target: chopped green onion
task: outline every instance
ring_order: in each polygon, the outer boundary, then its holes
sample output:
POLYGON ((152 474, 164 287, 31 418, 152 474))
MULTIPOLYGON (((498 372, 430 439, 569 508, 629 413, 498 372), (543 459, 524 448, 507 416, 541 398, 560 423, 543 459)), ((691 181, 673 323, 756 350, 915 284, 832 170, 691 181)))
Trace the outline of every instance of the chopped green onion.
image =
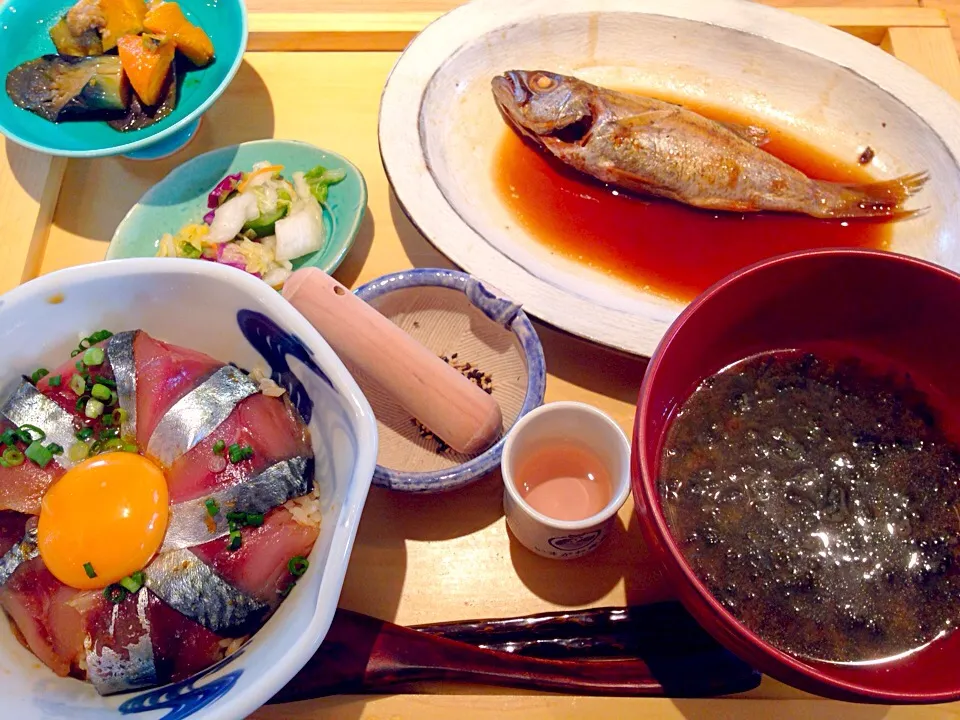
POLYGON ((69 387, 76 395, 83 395, 86 390, 86 383, 83 377, 79 374, 75 374, 70 377, 69 387))
POLYGON ((86 397, 80 396, 75 405, 75 410, 78 412, 82 412, 84 408, 86 401, 86 397))
POLYGON ((31 442, 34 440, 43 441, 46 437, 46 433, 37 426, 29 424, 25 424, 18 427, 21 439, 24 439, 24 442, 31 442), (32 437, 34 433, 37 437, 32 437))
POLYGON ((87 458, 91 447, 82 441, 74 444, 68 449, 68 458, 74 462, 79 462, 87 458))
POLYGON ((100 432, 99 437, 104 440, 114 438, 118 438, 120 435, 120 428, 114 426, 110 426, 105 428, 100 432))
POLYGON ((208 498, 205 503, 205 506, 208 512, 211 517, 215 517, 219 512, 219 506, 213 498, 208 498))
POLYGON ((98 347, 91 347, 84 352, 82 360, 84 364, 89 367, 101 365, 104 362, 105 354, 102 348, 98 347))
POLYGON ((111 337, 114 334, 106 329, 100 330, 81 340, 77 349, 74 349, 71 353, 71 357, 74 357, 86 351, 98 343, 111 337))
POLYGON ((229 446, 228 451, 228 456, 231 462, 235 464, 241 462, 254 456, 254 452, 251 446, 241 446, 235 443, 229 446))
POLYGON ((228 512, 226 516, 230 530, 235 530, 242 527, 258 527, 262 525, 264 521, 264 515, 261 513, 251 513, 236 511, 228 512))
POLYGON ((2 454, 2 459, 6 462, 8 467, 20 466, 24 461, 24 454, 16 448, 12 447, 8 447, 2 454))
POLYGON ((5 468, 9 468, 11 467, 9 463, 7 463, 0 455, 0 467, 5 468))
POLYGON ((50 442, 46 447, 47 450, 51 452, 51 454, 56 455, 62 454, 64 451, 63 447, 58 444, 54 442, 50 442))
POLYGON ((6 429, 0 437, 0 443, 9 447, 14 447, 20 439, 17 431, 13 429, 6 429))
POLYGON ((87 562, 88 563, 84 563, 83 568, 87 576, 92 579, 97 577, 97 574, 94 569, 91 563, 87 562))
POLYGON ((125 577, 120 580, 119 583, 122 587, 131 593, 136 593, 141 589, 145 581, 145 576, 142 571, 138 571, 129 576, 125 577))
POLYGON ((101 329, 90 336, 86 339, 90 345, 94 345, 113 336, 113 333, 110 331, 105 329, 101 329))
POLYGON ((227 546, 227 550, 234 551, 238 550, 241 546, 242 542, 242 538, 241 534, 239 530, 232 530, 229 534, 229 541, 227 546))
POLYGON ((221 439, 215 442, 212 448, 213 452, 219 455, 224 453, 225 449, 225 442, 221 439))
POLYGON ((31 460, 42 468, 46 467, 53 460, 53 453, 42 445, 40 441, 33 441, 24 452, 26 458, 31 460))
POLYGON ((119 398, 118 394, 114 390, 110 390, 110 399, 108 404, 112 406, 117 405, 119 398))
POLYGON ((89 427, 85 427, 78 432, 76 434, 77 439, 85 441, 91 438, 95 430, 89 427))
POLYGON ((123 441, 118 438, 114 438, 106 441, 102 446, 102 451, 106 452, 117 449, 121 449, 124 445, 123 441))
POLYGON ((288 569, 291 574, 297 577, 302 576, 306 571, 309 566, 309 562, 304 556, 295 556, 288 561, 288 569))
POLYGON ((87 401, 84 410, 84 414, 91 419, 95 419, 101 416, 105 408, 104 404, 96 399, 92 398, 87 401))
POLYGON ((103 402, 108 402, 111 398, 111 390, 105 386, 100 384, 94 384, 91 390, 91 394, 94 398, 103 402))
POLYGON ((48 382, 50 387, 59 387, 62 382, 62 375, 57 375, 51 377, 48 382))
POLYGON ((126 598, 127 592, 125 588, 117 584, 110 584, 104 591, 104 595, 108 601, 114 604, 119 604, 126 598))
POLYGON ((95 375, 95 381, 108 387, 112 389, 116 389, 116 382, 105 377, 101 375, 95 375))
POLYGON ((128 414, 126 410, 122 408, 115 408, 112 413, 112 421, 115 425, 120 426, 124 424, 128 418, 128 414))
POLYGON ((41 379, 49 374, 48 370, 44 368, 40 368, 32 373, 31 378, 32 384, 36 385, 41 379))

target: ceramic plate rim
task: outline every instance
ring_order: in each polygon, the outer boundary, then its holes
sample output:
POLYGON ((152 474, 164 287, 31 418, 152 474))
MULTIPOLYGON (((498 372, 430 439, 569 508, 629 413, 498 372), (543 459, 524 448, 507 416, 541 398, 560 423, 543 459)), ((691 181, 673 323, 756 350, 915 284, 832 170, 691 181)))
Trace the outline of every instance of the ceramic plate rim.
MULTIPOLYGON (((200 103, 195 109, 169 127, 152 135, 132 142, 115 145, 105 148, 82 150, 69 150, 53 149, 24 139, 4 126, 0 119, 0 133, 22 147, 52 156, 85 158, 106 157, 124 154, 150 146, 181 131, 201 116, 216 102, 233 80, 243 61, 249 38, 248 14, 245 0, 236 0, 241 24, 240 41, 231 65, 223 79, 212 94, 200 103)), ((6 5, 16 0, 3 0, 0 4, 0 11, 6 5)))
POLYGON ((547 14, 630 13, 690 20, 747 33, 808 54, 847 69, 904 104, 938 136, 955 160, 960 157, 960 107, 945 90, 886 52, 844 32, 791 13, 744 0, 674 0, 668 5, 658 0, 528 0, 522 4, 507 0, 475 0, 436 19, 410 43, 391 71, 382 94, 378 126, 379 148, 384 169, 402 211, 427 240, 459 267, 483 281, 490 279, 508 296, 523 304, 528 313, 548 324, 588 340, 634 355, 650 356, 672 321, 603 307, 541 279, 486 241, 451 206, 429 169, 420 129, 420 111, 433 76, 467 43, 501 28, 547 14))
POLYGON ((342 263, 353 246, 367 212, 368 191, 365 177, 356 164, 337 152, 325 149, 305 141, 281 139, 260 139, 216 148, 195 156, 176 166, 160 180, 152 185, 137 201, 125 215, 118 225, 110 241, 104 257, 105 260, 131 259, 137 257, 143 258, 148 256, 117 257, 118 248, 122 243, 121 237, 138 209, 159 192, 159 188, 170 181, 175 181, 179 175, 188 173, 194 164, 199 164, 211 154, 232 151, 237 151, 241 148, 262 146, 285 145, 301 146, 318 151, 335 158, 354 172, 359 180, 360 190, 360 200, 358 212, 352 214, 347 241, 341 244, 334 256, 322 266, 314 266, 331 275, 342 263))

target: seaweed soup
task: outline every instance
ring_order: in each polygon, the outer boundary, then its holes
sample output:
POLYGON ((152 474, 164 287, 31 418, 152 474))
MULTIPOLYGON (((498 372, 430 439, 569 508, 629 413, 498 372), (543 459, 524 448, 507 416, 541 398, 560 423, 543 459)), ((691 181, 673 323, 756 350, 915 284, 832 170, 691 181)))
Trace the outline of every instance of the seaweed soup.
POLYGON ((669 527, 688 563, 717 600, 751 631, 781 650, 818 660, 849 663, 874 662, 904 656, 953 630, 960 601, 960 480, 960 447, 945 431, 946 420, 915 378, 894 368, 840 354, 780 351, 748 358, 701 382, 674 417, 662 451, 658 488, 669 527))

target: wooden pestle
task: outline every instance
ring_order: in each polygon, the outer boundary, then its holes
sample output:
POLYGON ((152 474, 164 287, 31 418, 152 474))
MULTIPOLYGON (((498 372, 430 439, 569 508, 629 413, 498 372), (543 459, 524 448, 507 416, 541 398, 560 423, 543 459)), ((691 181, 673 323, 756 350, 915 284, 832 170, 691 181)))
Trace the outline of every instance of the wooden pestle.
POLYGON ((502 421, 501 409, 492 397, 326 273, 316 268, 303 268, 293 273, 284 286, 283 295, 320 333, 336 352, 377 382, 405 409, 424 426, 458 452, 474 455, 490 447, 499 437, 502 421))

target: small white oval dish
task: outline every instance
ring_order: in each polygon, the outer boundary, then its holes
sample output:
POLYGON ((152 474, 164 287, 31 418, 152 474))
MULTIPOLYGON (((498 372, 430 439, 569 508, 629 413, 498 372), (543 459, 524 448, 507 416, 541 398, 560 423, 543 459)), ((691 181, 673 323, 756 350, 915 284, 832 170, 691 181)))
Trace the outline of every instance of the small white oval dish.
POLYGON ((837 157, 856 158, 866 145, 877 150, 872 169, 879 180, 926 168, 932 179, 909 206, 931 208, 924 215, 893 225, 889 248, 960 270, 960 168, 960 106, 944 91, 884 51, 843 32, 791 14, 741 0, 577 0, 475 0, 438 19, 410 44, 391 73, 381 101, 379 136, 383 164, 402 207, 421 232, 451 260, 483 281, 494 283, 531 314, 563 330, 633 354, 649 355, 685 303, 667 299, 555 254, 532 237, 498 198, 492 168, 504 125, 491 94, 490 79, 509 69, 539 69, 574 75, 595 84, 695 100, 745 113, 837 157))

